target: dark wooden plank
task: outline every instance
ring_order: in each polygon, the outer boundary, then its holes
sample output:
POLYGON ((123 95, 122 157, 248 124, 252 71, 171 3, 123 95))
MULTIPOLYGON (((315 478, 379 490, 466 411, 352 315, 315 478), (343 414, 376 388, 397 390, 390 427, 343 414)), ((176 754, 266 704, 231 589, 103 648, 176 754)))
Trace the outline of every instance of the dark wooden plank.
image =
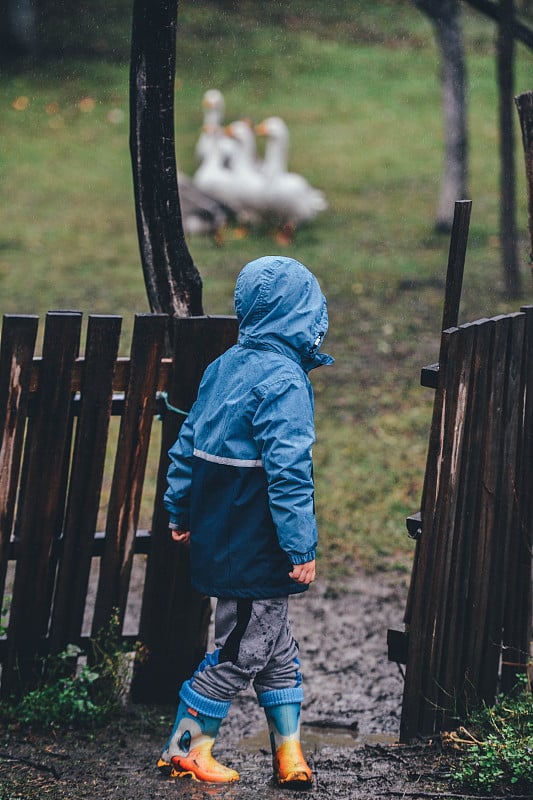
POLYGON ((446 279, 445 296, 441 329, 445 330, 458 325, 459 308, 462 288, 465 260, 472 203, 470 200, 461 200, 455 202, 454 217, 451 235, 446 279))
POLYGON ((70 444, 67 438, 70 426, 71 378, 72 367, 78 351, 81 322, 81 314, 49 312, 46 319, 43 349, 43 365, 39 401, 28 442, 24 491, 19 503, 20 526, 18 533, 20 537, 8 634, 8 655, 6 667, 2 675, 2 692, 4 696, 12 692, 16 693, 32 685, 35 679, 35 656, 39 649, 39 642, 48 630, 50 586, 54 576, 50 574, 50 563, 54 545, 60 533, 63 513, 62 502, 64 467, 70 444))
POLYGON ((533 437, 533 306, 526 306, 521 309, 525 315, 525 336, 522 373, 523 409, 523 426, 519 436, 518 447, 515 506, 512 522, 508 572, 512 578, 505 589, 505 603, 503 627, 502 678, 502 690, 507 692, 513 689, 519 676, 523 676, 530 662, 529 643, 531 637, 533 601, 532 582, 533 522, 533 493, 531 489, 533 478, 533 462, 531 456, 533 437))
POLYGON ((431 691, 431 702, 425 704, 422 717, 425 729, 439 730, 444 720, 453 713, 455 687, 447 670, 447 666, 457 646, 454 633, 448 624, 456 602, 453 590, 454 578, 462 542, 460 521, 464 499, 464 490, 475 453, 471 452, 469 445, 472 432, 472 412, 477 374, 476 348, 480 325, 476 323, 461 326, 459 333, 460 340, 456 358, 451 370, 443 429, 445 442, 441 467, 442 475, 442 489, 436 501, 440 507, 437 517, 438 525, 435 534, 439 540, 437 555, 436 577, 432 599, 432 631, 433 641, 427 668, 424 674, 427 685, 426 693, 431 691))
POLYGON ((450 571, 454 548, 455 518, 458 494, 462 478, 462 456, 468 408, 470 376, 471 376, 475 326, 467 325, 460 328, 456 335, 457 344, 446 374, 445 399, 441 429, 442 440, 441 455, 438 465, 439 475, 438 490, 434 503, 432 534, 435 540, 433 575, 428 603, 424 609, 424 623, 427 629, 426 644, 423 654, 422 689, 423 701, 420 708, 419 723, 419 732, 432 732, 439 729, 450 700, 441 682, 440 664, 443 650, 448 643, 445 636, 445 613, 448 595, 450 571))
POLYGON ((406 612, 406 623, 409 634, 409 641, 400 727, 400 741, 405 742, 418 736, 421 706, 424 702, 422 687, 424 679, 423 671, 427 665, 427 654, 431 644, 431 628, 429 612, 436 561, 437 540, 434 535, 437 509, 436 501, 440 490, 441 466, 444 443, 442 427, 445 413, 449 386, 449 376, 456 359, 460 341, 458 329, 443 332, 440 353, 440 366, 433 410, 422 498, 422 533, 417 545, 406 612))
POLYGON ((438 362, 434 364, 428 365, 421 369, 420 382, 421 386, 428 388, 436 389, 437 385, 439 366, 438 362))
MULTIPOLYGON (((440 428, 443 410, 444 396, 444 387, 443 368, 447 364, 450 335, 457 328, 450 328, 442 332, 439 357, 441 363, 432 366, 433 381, 430 387, 436 389, 430 429, 429 441, 421 500, 421 509, 425 508, 427 489, 434 490, 437 477, 437 456, 440 445, 440 428)), ((415 588, 417 582, 418 566, 420 555, 420 540, 423 530, 422 511, 417 512, 421 519, 421 527, 417 537, 404 615, 404 621, 407 632, 410 629, 415 588)), ((431 523, 426 521, 429 530, 431 530, 431 523)))
MULTIPOLYGON (((173 543, 168 530, 168 514, 162 503, 169 461, 167 452, 176 439, 184 417, 169 411, 164 417, 157 493, 152 526, 152 547, 148 561, 139 637, 148 650, 148 658, 141 664, 136 665, 132 690, 133 699, 143 702, 175 702, 182 681, 188 677, 204 654, 210 609, 209 599, 197 594, 190 586, 188 550, 173 543)), ((169 401, 174 407, 188 411, 195 399, 203 372, 208 364, 236 342, 238 328, 236 319, 231 317, 203 317, 174 319, 174 369, 169 390, 169 401)))
POLYGON ((121 316, 89 316, 84 367, 80 388, 81 396, 64 526, 62 548, 50 632, 50 652, 59 652, 69 643, 79 644, 81 633, 101 490, 113 393, 113 379, 120 338, 121 316))
POLYGON ((447 700, 448 709, 443 719, 444 725, 457 724, 457 716, 461 717, 465 684, 465 669, 463 661, 463 637, 466 625, 468 597, 468 581, 480 504, 482 458, 483 444, 486 427, 486 397, 492 338, 495 326, 492 321, 480 320, 473 324, 474 344, 472 356, 472 371, 461 459, 461 480, 459 484, 453 534, 454 538, 452 560, 450 568, 447 603, 443 611, 446 615, 441 651, 442 659, 439 668, 439 683, 447 700))
MULTIPOLYGON (((113 390, 116 392, 124 392, 128 384, 129 379, 130 357, 117 357, 113 381, 113 390)), ((158 375, 157 391, 167 391, 172 367, 172 359, 163 357, 161 360, 158 375)), ((72 373, 72 392, 80 392, 85 366, 85 357, 79 357, 75 362, 72 373)), ((33 359, 29 389, 33 393, 37 391, 39 387, 42 364, 42 358, 38 357, 33 359)))
POLYGON ((0 349, 0 607, 2 607, 9 547, 12 532, 28 402, 30 372, 38 325, 38 317, 6 315, 3 319, 2 334, 0 349))
MULTIPOLYGON (((138 529, 136 533, 134 551, 136 555, 142 554, 145 555, 149 553, 151 548, 151 532, 144 529, 138 529)), ((100 558, 104 554, 105 535, 105 531, 98 531, 94 533, 92 544, 92 556, 100 558)), ((8 551, 8 560, 16 560, 16 551, 15 542, 11 542, 8 551)), ((60 554, 62 550, 62 542, 60 542, 58 548, 60 554)))
POLYGON ((114 609, 118 609, 120 620, 123 621, 126 608, 130 576, 134 553, 134 547, 151 430, 155 408, 158 373, 168 319, 167 315, 136 315, 131 350, 129 378, 117 447, 107 520, 105 548, 101 563, 92 629, 94 634, 107 625, 114 609))
MULTIPOLYGON (((514 527, 517 479, 517 447, 519 440, 519 428, 523 421, 523 353, 525 333, 525 317, 522 313, 508 316, 508 336, 504 367, 506 377, 502 413, 502 427, 499 486, 498 490, 499 502, 496 509, 489 579, 485 588, 487 596, 486 607, 486 618, 480 626, 484 633, 479 649, 476 683, 478 699, 490 706, 495 702, 498 686, 500 659, 502 655, 502 639, 506 599, 510 594, 514 595, 517 587, 515 561, 516 528, 514 527)), ((523 643, 526 652, 529 646, 529 635, 523 643)))

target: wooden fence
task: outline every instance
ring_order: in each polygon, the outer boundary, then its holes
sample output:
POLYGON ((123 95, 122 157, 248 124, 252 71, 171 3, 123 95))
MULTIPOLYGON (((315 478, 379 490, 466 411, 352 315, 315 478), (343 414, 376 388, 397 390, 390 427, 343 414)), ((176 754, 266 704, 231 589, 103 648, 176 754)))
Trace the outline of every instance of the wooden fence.
POLYGON ((89 316, 85 354, 79 357, 82 317, 79 312, 51 312, 47 315, 41 357, 34 356, 39 320, 32 316, 4 316, 0 349, 0 598, 3 608, 10 607, 7 634, 0 638, 1 694, 5 697, 28 689, 37 681, 36 657, 61 651, 68 643, 86 645, 82 632, 92 558, 99 557, 100 565, 92 623, 93 634, 107 624, 115 608, 123 625, 134 555, 147 552, 147 566, 138 636, 147 648, 147 658, 134 675, 133 693, 137 700, 174 703, 180 683, 190 673, 204 649, 209 600, 191 591, 186 550, 172 546, 162 499, 168 449, 176 437, 184 417, 172 411, 163 414, 157 488, 151 531, 138 531, 139 513, 154 414, 169 407, 188 410, 193 403, 204 367, 236 340, 237 320, 227 317, 203 317, 172 320, 171 331, 166 315, 136 315, 129 358, 118 358, 121 318, 114 316, 89 316), (106 457, 114 463, 104 532, 96 532, 106 457), (115 453, 108 454, 111 415, 121 416, 115 453), (5 597, 8 561, 16 562, 10 598, 5 597), (173 339, 173 358, 163 358, 165 342, 173 339))
POLYGON ((400 735, 401 742, 457 725, 468 708, 482 701, 492 704, 498 689, 511 690, 518 676, 527 671, 530 655, 532 601, 533 459, 533 307, 522 308, 521 312, 443 330, 438 369, 423 371, 423 384, 436 388, 421 513, 407 522, 419 533, 405 617, 407 636, 406 669, 400 735))

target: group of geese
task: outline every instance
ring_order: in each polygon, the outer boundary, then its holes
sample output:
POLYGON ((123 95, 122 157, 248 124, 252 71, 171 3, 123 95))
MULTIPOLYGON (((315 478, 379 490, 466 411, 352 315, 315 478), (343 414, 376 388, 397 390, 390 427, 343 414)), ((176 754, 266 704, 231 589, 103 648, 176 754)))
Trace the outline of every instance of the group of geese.
POLYGON ((210 89, 204 95, 202 104, 204 115, 202 131, 196 144, 195 153, 199 166, 191 179, 179 173, 180 198, 185 231, 191 233, 209 232, 215 234, 228 220, 234 220, 240 225, 246 226, 266 224, 274 228, 279 243, 289 243, 297 227, 326 209, 327 203, 323 193, 315 188, 301 175, 288 171, 289 133, 286 123, 278 116, 269 117, 255 127, 248 119, 235 121, 228 125, 223 124, 225 106, 223 94, 218 89, 210 89), (267 137, 263 157, 258 159, 255 136, 267 137))

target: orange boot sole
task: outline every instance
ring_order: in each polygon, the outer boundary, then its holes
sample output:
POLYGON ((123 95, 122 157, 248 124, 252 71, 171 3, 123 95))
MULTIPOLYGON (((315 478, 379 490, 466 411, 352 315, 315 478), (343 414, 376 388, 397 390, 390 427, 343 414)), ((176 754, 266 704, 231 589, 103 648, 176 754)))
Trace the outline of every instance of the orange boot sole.
POLYGON ((223 783, 237 782, 240 778, 238 772, 221 764, 211 754, 212 742, 207 742, 193 749, 185 756, 176 755, 171 758, 170 778, 180 778, 189 777, 200 782, 223 783))

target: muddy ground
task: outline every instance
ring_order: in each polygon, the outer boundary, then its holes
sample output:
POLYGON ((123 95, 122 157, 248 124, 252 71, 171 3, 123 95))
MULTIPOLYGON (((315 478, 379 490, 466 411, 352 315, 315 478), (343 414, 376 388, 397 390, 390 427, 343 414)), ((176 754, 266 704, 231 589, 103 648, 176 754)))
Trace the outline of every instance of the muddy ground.
MULTIPOLYGON (((405 583, 380 576, 360 575, 334 588, 318 581, 305 596, 293 599, 291 609, 295 635, 299 639, 306 694, 302 723, 302 741, 315 775, 315 785, 306 796, 342 800, 357 798, 450 796, 453 789, 442 780, 448 756, 443 757, 437 745, 397 746, 403 681, 397 665, 387 661, 386 638, 387 628, 401 629, 406 590, 405 583)), ((122 800, 166 800, 172 798, 239 800, 275 800, 299 794, 271 786, 271 766, 263 714, 250 691, 237 698, 223 724, 214 754, 241 773, 241 783, 225 787, 209 786, 184 780, 173 781, 160 775, 155 767, 159 751, 171 728, 173 708, 128 707, 121 718, 95 733, 42 733, 20 730, 2 732, 0 754, 0 800, 24 800, 31 798, 122 800)))

